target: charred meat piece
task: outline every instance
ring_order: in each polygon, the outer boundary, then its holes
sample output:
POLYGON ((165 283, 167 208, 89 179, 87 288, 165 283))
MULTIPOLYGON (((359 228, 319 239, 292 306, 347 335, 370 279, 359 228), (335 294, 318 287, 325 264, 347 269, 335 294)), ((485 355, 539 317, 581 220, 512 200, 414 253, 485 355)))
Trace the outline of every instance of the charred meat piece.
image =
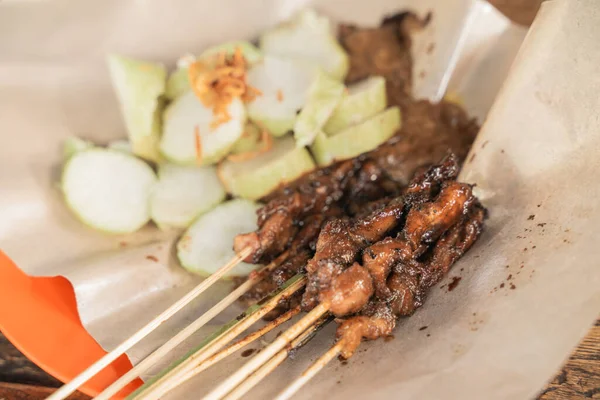
MULTIPOLYGON (((472 202, 468 214, 463 218, 459 220, 437 240, 428 253, 423 256, 424 260, 420 261, 413 260, 407 264, 402 261, 395 265, 386 282, 388 297, 373 299, 358 315, 345 320, 338 328, 337 334, 338 340, 345 340, 342 356, 346 358, 352 355, 362 339, 373 340, 390 334, 393 327, 389 322, 388 311, 394 318, 410 316, 416 309, 422 305, 428 289, 440 281, 454 263, 471 247, 481 234, 486 210, 476 202, 472 202), (373 302, 377 302, 380 312, 374 314, 372 308, 373 302)), ((387 260, 395 250, 390 244, 399 244, 401 240, 392 240, 388 238, 370 247, 380 249, 379 256, 387 260)), ((373 280, 376 285, 382 275, 374 275, 373 280)), ((366 249, 364 258, 371 257, 366 249)), ((404 247, 405 252, 411 253, 404 247)))
POLYGON ((353 220, 346 218, 329 221, 319 235, 315 256, 307 263, 308 281, 302 304, 304 310, 310 310, 320 301, 319 293, 337 285, 334 280, 357 259, 363 249, 383 237, 400 222, 404 209, 404 203, 402 198, 397 198, 361 219, 353 220))
MULTIPOLYGON (((237 235, 234 240, 234 252, 239 253, 249 247, 253 252, 243 261, 253 263, 268 263, 276 256, 289 247, 290 243, 298 231, 293 214, 286 210, 294 212, 297 210, 293 204, 288 210, 283 209, 275 211, 257 231, 244 234, 237 235)), ((296 199, 300 196, 294 195, 290 199, 296 199)))
POLYGON ((397 198, 383 205, 363 218, 353 220, 348 218, 341 218, 328 221, 320 232, 316 246, 316 253, 306 266, 309 274, 316 272, 320 265, 329 262, 347 266, 356 260, 361 251, 371 243, 378 240, 397 225, 402 215, 404 204, 401 198, 397 198))
POLYGON ((398 273, 394 271, 389 277, 387 281, 387 285, 390 291, 389 304, 393 313, 397 316, 408 316, 412 314, 416 308, 422 305, 422 289, 419 285, 419 280, 418 276, 411 275, 405 272, 398 273))
POLYGON ((445 233, 438 241, 433 249, 421 279, 423 287, 430 287, 440 281, 450 268, 475 242, 481 234, 486 211, 479 203, 474 203, 464 221, 454 226, 445 233))
MULTIPOLYGON (((320 301, 325 301, 332 298, 330 294, 333 287, 344 287, 342 294, 348 294, 349 303, 345 308, 339 294, 336 298, 336 316, 343 315, 343 309, 353 310, 358 308, 355 293, 363 293, 365 289, 357 285, 366 284, 364 279, 356 283, 357 287, 352 290, 341 284, 335 283, 339 276, 356 261, 364 249, 381 240, 398 226, 408 211, 407 224, 412 212, 412 204, 405 202, 405 197, 401 196, 393 199, 366 215, 353 219, 346 218, 329 221, 319 235, 315 255, 307 264, 308 282, 302 303, 303 310, 310 310, 320 301)), ((430 170, 417 176, 411 186, 411 198, 417 198, 421 201, 431 200, 432 188, 454 183, 447 180, 454 178, 458 169, 455 157, 448 155, 440 165, 432 166, 430 170)), ((365 266, 367 271, 375 272, 372 276, 374 282, 369 283, 378 289, 378 295, 385 297, 389 292, 385 284, 386 279, 393 264, 397 263, 404 257, 407 263, 416 256, 409 237, 403 237, 405 252, 391 255, 389 259, 381 258, 381 263, 370 260, 365 266)), ((430 203, 416 204, 421 207, 441 201, 447 201, 446 197, 440 199, 442 195, 449 196, 442 190, 436 200, 430 203)), ((413 220, 422 214, 413 214, 413 220)), ((419 228, 419 224, 413 223, 415 229, 419 228)), ((441 216, 455 222, 444 214, 441 216)), ((393 251, 402 250, 397 246, 393 251)), ((420 251, 427 250, 424 245, 420 251)), ((365 297, 363 305, 369 300, 365 297)), ((387 243, 382 245, 384 247, 390 245, 387 243)))
POLYGON ((351 160, 334 165, 330 168, 322 169, 302 177, 295 185, 286 187, 279 195, 270 195, 271 200, 258 211, 258 231, 238 235, 234 240, 234 250, 238 253, 247 248, 252 249, 252 253, 246 258, 246 262, 257 263, 261 262, 267 263, 288 247, 298 231, 298 223, 308 216, 317 213, 322 213, 332 206, 336 206, 343 195, 349 180, 359 166, 351 160))
POLYGON ((342 322, 338 328, 336 334, 337 339, 345 341, 341 352, 341 356, 346 359, 351 357, 360 344, 363 338, 370 340, 374 340, 383 336, 390 336, 395 326, 396 319, 389 306, 384 302, 370 302, 365 308, 363 315, 353 317, 342 322))
MULTIPOLYGON (((367 269, 355 262, 352 266, 344 270, 338 274, 331 280, 331 284, 325 289, 319 292, 319 302, 329 304, 329 309, 335 316, 343 316, 356 313, 363 308, 373 294, 373 280, 367 269)), ((326 269, 322 268, 319 273, 326 269)))
POLYGON ((368 270, 372 277, 375 288, 376 296, 381 299, 389 298, 392 294, 387 284, 387 279, 392 269, 392 267, 400 262, 410 263, 413 257, 413 252, 411 247, 402 234, 394 238, 389 237, 368 247, 363 254, 363 265, 368 270))
POLYGON ((457 158, 453 153, 449 153, 439 164, 427 169, 420 173, 417 173, 406 190, 406 193, 413 203, 425 201, 437 195, 441 188, 442 183, 456 179, 460 171, 459 162, 457 158))
POLYGON ((381 169, 375 161, 368 159, 362 163, 362 165, 350 182, 347 197, 347 210, 350 215, 355 215, 361 212, 364 206, 372 202, 388 196, 397 196, 403 188, 388 177, 386 173, 381 169))
POLYGON ((445 182, 440 192, 435 201, 415 205, 408 214, 405 227, 405 234, 413 250, 419 254, 422 254, 422 249, 436 241, 441 235, 458 222, 468 213, 469 207, 475 200, 470 186, 466 184, 455 182, 445 182))
MULTIPOLYGON (((315 215, 308 217, 301 224, 302 226, 292 242, 287 252, 282 253, 278 258, 282 258, 274 260, 278 265, 248 292, 240 298, 240 301, 247 306, 254 304, 282 285, 289 279, 304 269, 308 260, 311 258, 314 253, 315 243, 323 225, 328 219, 340 214, 341 210, 332 207, 327 214, 315 215)), ((298 304, 298 299, 291 299, 281 303, 276 309, 267 315, 267 319, 277 316, 282 312, 286 312, 286 305, 292 301, 298 304)), ((237 282, 238 285, 244 281, 237 282)))

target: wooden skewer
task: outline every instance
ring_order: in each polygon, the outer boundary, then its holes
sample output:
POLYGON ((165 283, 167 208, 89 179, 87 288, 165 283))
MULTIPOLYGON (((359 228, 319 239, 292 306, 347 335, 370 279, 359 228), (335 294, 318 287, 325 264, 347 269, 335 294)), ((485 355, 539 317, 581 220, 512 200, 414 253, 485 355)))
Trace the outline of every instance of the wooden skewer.
POLYGON ((98 400, 107 400, 116 394, 131 381, 146 371, 180 344, 188 338, 252 288, 255 284, 259 282, 272 270, 279 265, 280 261, 288 256, 286 251, 284 258, 279 257, 274 261, 260 270, 253 274, 241 285, 229 294, 218 303, 164 344, 149 355, 138 364, 104 390, 94 399, 98 400))
MULTIPOLYGON (((192 378, 224 358, 243 347, 252 341, 257 339, 280 324, 287 321, 294 315, 299 314, 300 308, 296 307, 280 317, 287 317, 276 324, 269 324, 259 330, 248 335, 244 338, 218 353, 215 354, 204 362, 197 366, 193 369, 182 375, 177 378, 177 382, 169 389, 171 390, 175 387, 180 385, 192 378), (271 328, 267 331, 262 331, 266 328, 271 328)), ((272 321, 273 322, 278 321, 279 319, 272 321)))
POLYGON ((306 370, 304 371, 302 375, 295 380, 282 391, 274 400, 286 400, 293 396, 296 392, 319 372, 335 357, 340 353, 344 345, 344 341, 340 340, 325 353, 306 370))
POLYGON ((289 355, 291 351, 297 348, 305 343, 313 336, 315 332, 328 322, 328 320, 323 320, 313 325, 293 341, 291 343, 290 348, 285 348, 278 353, 260 368, 251 375, 224 398, 226 400, 237 400, 259 383, 279 366, 289 355))
POLYGON ((231 392, 222 399, 228 400, 236 400, 240 398, 249 391, 273 371, 288 357, 288 350, 284 349, 278 353, 252 374, 231 392))
POLYGON ((246 316, 239 321, 235 320, 235 324, 213 338, 194 353, 187 356, 182 362, 142 390, 133 394, 132 399, 156 400, 180 384, 181 377, 213 355, 229 342, 277 306, 281 298, 292 295, 306 284, 306 277, 298 275, 291 279, 292 283, 287 287, 269 300, 268 302, 260 306, 258 310, 246 316))
POLYGON ((80 386, 106 367, 153 331, 164 322, 188 304, 199 295, 209 288, 214 283, 248 256, 251 252, 250 247, 243 250, 225 265, 220 268, 179 300, 123 342, 113 350, 101 358, 69 382, 53 393, 47 400, 64 400, 80 386))
POLYGON ((329 309, 329 305, 321 303, 295 324, 259 353, 207 395, 204 398, 204 400, 216 400, 221 399, 236 387, 250 375, 284 348, 293 340, 325 314, 329 309))
POLYGON ((249 334, 245 337, 207 359, 202 363, 198 365, 192 370, 195 375, 207 369, 213 365, 251 343, 287 321, 296 315, 300 312, 300 308, 296 307, 287 311, 276 319, 267 324, 258 330, 249 334))

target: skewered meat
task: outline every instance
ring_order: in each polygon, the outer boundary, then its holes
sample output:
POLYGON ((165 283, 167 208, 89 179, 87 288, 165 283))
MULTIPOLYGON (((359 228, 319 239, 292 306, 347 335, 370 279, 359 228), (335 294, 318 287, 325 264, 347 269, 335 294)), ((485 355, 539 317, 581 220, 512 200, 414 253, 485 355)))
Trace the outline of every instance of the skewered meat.
POLYGON ((396 323, 396 318, 391 309, 385 302, 371 302, 365 308, 364 315, 357 316, 342 322, 338 328, 336 334, 337 340, 344 340, 344 345, 341 352, 341 356, 346 359, 351 357, 356 349, 360 344, 363 338, 370 340, 391 335, 396 323))
POLYGON ((475 200, 470 186, 468 185, 456 182, 445 182, 441 191, 435 201, 415 205, 410 211, 407 217, 405 229, 406 237, 413 251, 420 255, 426 247, 434 242, 445 232, 458 221, 468 212, 470 204, 475 200))
MULTIPOLYGON (((329 287, 343 288, 342 282, 336 282, 337 278, 349 282, 344 276, 338 276, 356 260, 362 250, 370 244, 378 240, 392 229, 396 227, 403 215, 404 203, 402 198, 398 198, 363 218, 352 221, 348 218, 331 220, 327 223, 319 235, 315 256, 307 263, 308 281, 302 304, 304 310, 310 310, 319 302, 329 302, 327 295, 332 293, 329 287)), ((353 297, 355 292, 365 292, 358 282, 354 290, 349 288, 345 290, 349 297, 353 297)), ((334 304, 340 304, 337 300, 334 304)))
POLYGON ((431 287, 441 279, 455 262, 471 247, 481 234, 483 226, 483 222, 486 213, 485 209, 477 203, 470 207, 471 209, 465 220, 461 223, 457 224, 446 232, 438 241, 432 251, 430 259, 427 263, 426 273, 422 275, 422 284, 426 287, 431 287))
POLYGON ((479 128, 475 121, 468 118, 461 108, 445 101, 435 105, 425 101, 414 101, 411 96, 412 60, 410 54, 410 38, 407 31, 424 24, 411 14, 405 13, 385 20, 380 28, 359 28, 343 24, 340 29, 340 42, 348 53, 351 65, 346 82, 351 83, 379 74, 385 78, 389 104, 401 106, 403 117, 403 126, 399 133, 377 149, 360 157, 309 173, 295 182, 274 192, 264 199, 267 203, 259 212, 258 231, 236 237, 234 248, 237 252, 249 246, 253 251, 246 261, 256 263, 268 262, 288 247, 297 231, 297 223, 309 215, 321 212, 333 203, 344 203, 349 209, 351 215, 358 212, 362 204, 384 196, 397 195, 418 169, 427 167, 443 157, 449 149, 458 155, 459 160, 463 160, 479 128))
POLYGON ((361 310, 373 293, 373 280, 367 269, 355 262, 352 266, 337 274, 337 275, 326 288, 320 291, 319 296, 319 300, 323 303, 329 304, 330 311, 335 315, 347 315, 355 313, 361 310))
MULTIPOLYGON (((335 216, 339 216, 341 212, 338 208, 332 207, 327 214, 313 215, 302 221, 302 226, 289 247, 289 250, 278 257, 282 259, 273 260, 279 265, 261 281, 239 299, 242 303, 248 306, 257 302, 282 285, 289 279, 303 270, 307 262, 313 255, 316 244, 316 240, 323 225, 328 219, 335 216)), ((290 306, 300 304, 301 293, 288 299, 283 299, 277 307, 264 317, 268 320, 273 319, 289 309, 290 306)), ((242 283, 244 280, 236 281, 236 286, 242 283)))
MULTIPOLYGON (((351 357, 363 338, 373 340, 390 334, 393 325, 389 317, 389 312, 396 317, 409 316, 422 305, 427 290, 441 280, 450 267, 469 249, 481 234, 486 210, 475 200, 468 205, 468 211, 451 227, 444 233, 424 257, 422 261, 412 260, 407 256, 410 252, 410 246, 405 242, 401 246, 402 240, 388 238, 372 246, 380 249, 378 256, 374 257, 366 250, 363 259, 376 260, 381 257, 386 261, 395 257, 402 260, 395 265, 392 271, 387 267, 385 271, 375 270, 378 275, 372 275, 375 286, 385 281, 386 288, 377 295, 378 309, 386 311, 374 314, 368 304, 358 315, 345 320, 338 328, 337 337, 344 340, 343 357, 351 357), (398 246, 402 247, 403 256, 394 256, 395 250, 398 246), (397 247, 389 247, 392 243, 397 247)), ((405 225, 404 231, 408 230, 405 225)))
POLYGON ((373 278, 377 298, 383 299, 388 298, 392 295, 386 283, 387 278, 391 271, 393 266, 401 262, 412 262, 413 252, 410 246, 403 236, 395 238, 388 237, 380 241, 365 249, 363 257, 363 265, 369 272, 373 278))
MULTIPOLYGON (((423 230, 419 222, 430 214, 431 204, 441 207, 444 200, 456 204, 455 197, 450 198, 443 188, 437 198, 428 203, 407 203, 404 196, 397 197, 378 209, 363 217, 354 219, 344 218, 329 221, 319 235, 315 256, 307 263, 308 283, 302 302, 303 310, 309 310, 319 302, 330 304, 330 311, 337 316, 347 315, 352 310, 357 311, 363 307, 372 295, 374 284, 383 297, 390 292, 384 288, 386 280, 392 265, 400 261, 400 257, 404 256, 407 261, 415 257, 415 250, 410 241, 413 236, 401 236, 405 241, 404 252, 386 256, 379 254, 380 260, 376 261, 378 248, 383 247, 387 252, 400 250, 400 247, 389 247, 389 240, 367 252, 365 267, 354 263, 362 251, 382 239, 400 224, 407 212, 406 226, 414 226, 423 230), (376 274, 369 274, 372 269, 376 274), (350 267, 351 271, 345 270, 350 267)), ((443 172, 457 170, 456 160, 452 155, 448 155, 441 164, 416 177, 414 182, 409 186, 411 198, 423 201, 434 192, 431 188, 455 183, 444 179, 452 178, 454 174, 443 172)), ((437 232, 443 233, 444 222, 453 224, 462 215, 456 212, 450 213, 444 208, 436 215, 437 232)), ((429 231, 425 231, 418 236, 419 240, 429 231)), ((451 207, 447 207, 451 211, 455 210, 451 207)))
POLYGON ((298 231, 298 224, 305 218, 313 214, 326 212, 330 207, 335 207, 344 194, 348 182, 358 168, 358 164, 351 160, 334 165, 329 168, 320 169, 301 178, 293 185, 287 187, 276 195, 270 195, 271 200, 258 211, 258 223, 259 229, 255 232, 238 235, 234 241, 234 251, 239 252, 245 248, 251 248, 252 252, 244 261, 253 263, 268 262, 289 247, 291 242, 298 231))

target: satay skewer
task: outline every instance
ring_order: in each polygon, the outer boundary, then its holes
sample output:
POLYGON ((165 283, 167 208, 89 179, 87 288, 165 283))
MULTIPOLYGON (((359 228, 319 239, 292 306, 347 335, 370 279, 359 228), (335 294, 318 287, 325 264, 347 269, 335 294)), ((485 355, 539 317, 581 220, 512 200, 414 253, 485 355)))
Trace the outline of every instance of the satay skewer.
POLYGON ((184 360, 179 363, 163 375, 156 378, 145 385, 137 391, 130 397, 133 399, 158 399, 169 391, 180 384, 180 378, 215 354, 228 343, 243 332, 277 306, 282 298, 291 296, 303 287, 306 283, 306 279, 303 275, 299 274, 289 280, 285 287, 265 303, 261 305, 257 305, 250 307, 249 311, 245 312, 243 318, 239 319, 235 319, 205 340, 194 353, 186 356, 184 360))
POLYGON ((323 319, 310 327, 290 343, 290 346, 283 349, 250 376, 225 397, 226 400, 236 400, 240 398, 259 383, 272 372, 287 359, 290 353, 307 343, 316 333, 319 330, 331 320, 329 319, 323 319))
POLYGON ((320 303, 301 319, 277 338, 268 346, 250 360, 241 368, 236 371, 212 391, 203 398, 205 400, 216 400, 221 399, 233 390, 258 369, 266 363, 279 352, 291 343, 298 336, 326 314, 329 310, 329 304, 325 303, 320 303))
POLYGON ((138 364, 100 393, 95 400, 107 400, 117 393, 131 381, 142 374, 154 365, 176 347, 196 332, 251 289, 254 285, 263 280, 266 275, 279 265, 287 256, 289 252, 284 252, 275 260, 261 269, 251 274, 247 280, 205 313, 145 358, 138 364))
POLYGON ((230 355, 234 353, 243 347, 251 343, 287 321, 300 312, 300 308, 296 307, 288 311, 276 319, 272 321, 256 331, 252 332, 243 338, 201 362, 193 368, 183 372, 175 376, 159 391, 155 393, 149 393, 143 396, 144 400, 154 398, 159 394, 172 390, 230 355))
POLYGON ((210 357, 193 369, 193 376, 207 369, 232 354, 260 338, 279 326, 288 321, 300 312, 300 307, 294 307, 256 331, 250 333, 241 339, 210 357))
POLYGON ((296 379, 285 388, 274 400, 286 400, 290 398, 303 386, 309 381, 329 363, 334 358, 341 352, 344 346, 344 340, 340 340, 326 352, 308 368, 296 379))
POLYGON ((185 295, 170 307, 148 323, 110 352, 101 358, 69 382, 64 385, 47 398, 47 400, 64 400, 84 383, 90 379, 105 368, 153 331, 176 313, 209 288, 228 272, 236 266, 250 254, 252 250, 247 248, 242 250, 226 264, 220 268, 185 295))

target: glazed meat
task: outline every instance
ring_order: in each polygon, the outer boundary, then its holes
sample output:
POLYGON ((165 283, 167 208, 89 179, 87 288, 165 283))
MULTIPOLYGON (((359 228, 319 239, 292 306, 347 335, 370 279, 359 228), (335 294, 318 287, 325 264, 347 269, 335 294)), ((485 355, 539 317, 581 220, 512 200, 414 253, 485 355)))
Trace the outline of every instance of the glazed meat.
MULTIPOLYGON (((370 273, 377 293, 359 314, 342 322, 337 331, 338 340, 344 340, 342 357, 351 357, 363 338, 372 340, 382 336, 389 335, 394 326, 395 318, 409 316, 422 305, 428 289, 440 281, 450 268, 474 243, 482 232, 485 210, 475 199, 466 206, 466 212, 454 220, 454 222, 428 250, 424 255, 418 256, 405 238, 409 236, 408 225, 410 214, 402 232, 394 239, 387 238, 367 248, 363 256, 363 263, 370 273), (373 313, 372 302, 376 302, 378 313, 373 313)), ((439 197, 431 203, 440 203, 439 197)), ((356 308, 352 298, 352 306, 356 308)))
MULTIPOLYGON (((443 187, 435 199, 430 197, 436 193, 432 188, 453 184, 453 173, 441 172, 458 170, 455 157, 449 154, 440 164, 417 176, 409 187, 409 192, 413 200, 419 200, 415 204, 406 201, 406 196, 396 197, 365 216, 353 219, 345 218, 331 220, 324 227, 319 235, 315 255, 307 264, 308 283, 302 302, 303 310, 310 310, 320 302, 329 304, 331 312, 337 316, 343 316, 361 309, 373 294, 373 287, 377 288, 378 295, 384 296, 390 293, 384 286, 391 267, 400 261, 410 262, 418 254, 409 241, 416 233, 404 230, 394 246, 391 239, 381 240, 399 226, 406 215, 405 226, 423 227, 416 222, 423 220, 431 206, 441 204, 448 197, 443 187), (364 251, 363 264, 354 263, 364 251), (417 208, 424 211, 413 212, 417 208), (427 200, 431 201, 420 204, 427 200)), ((450 215, 440 213, 441 221, 455 221, 461 215, 457 213, 450 215)))
POLYGON ((429 245, 436 241, 439 237, 464 216, 468 212, 470 204, 475 200, 470 186, 462 183, 454 182, 445 182, 440 192, 435 201, 417 204, 411 209, 407 218, 405 229, 405 235, 413 251, 420 255, 425 248, 429 245))
MULTIPOLYGON (((273 270, 266 274, 263 280, 258 283, 249 291, 240 298, 240 301, 247 306, 254 304, 281 286, 289 279, 298 273, 303 271, 308 260, 312 257, 316 245, 316 241, 323 224, 329 219, 340 215, 341 211, 339 208, 332 207, 327 214, 312 215, 301 222, 301 227, 289 247, 290 248, 272 261, 276 265, 273 270)), ((278 306, 271 312, 266 315, 265 319, 270 320, 278 316, 289 308, 289 306, 299 304, 301 296, 300 293, 288 299, 283 299, 278 306)), ((243 281, 236 281, 237 285, 241 284, 243 281)))
POLYGON ((387 278, 391 271, 393 266, 401 262, 408 263, 412 262, 413 252, 409 244, 404 237, 400 236, 395 238, 388 237, 370 246, 364 251, 363 260, 363 265, 369 272, 373 279, 377 298, 383 299, 389 298, 391 293, 386 282, 387 278))
POLYGON ((246 258, 245 262, 258 263, 267 263, 289 247, 299 228, 300 223, 309 215, 326 213, 330 208, 335 207, 342 198, 345 190, 350 179, 359 167, 359 164, 351 160, 340 163, 328 168, 324 168, 304 176, 294 184, 276 193, 269 196, 270 200, 265 206, 258 210, 258 223, 259 229, 255 232, 238 235, 234 241, 234 249, 237 253, 246 248, 252 249, 252 253, 246 258))
MULTIPOLYGON (((303 298, 302 305, 304 310, 310 310, 320 301, 326 301, 326 295, 332 293, 329 289, 334 286, 341 289, 341 284, 335 282, 339 275, 356 260, 362 250, 371 243, 378 240, 398 224, 402 216, 404 205, 401 199, 396 199, 363 218, 352 220, 348 218, 336 219, 328 222, 320 233, 314 257, 307 263, 306 270, 308 274, 308 284, 303 298)), ((344 275, 338 279, 348 280, 344 275)), ((362 288, 357 288, 357 292, 363 292, 362 288)), ((352 295, 348 289, 348 296, 352 295)))
POLYGON ((357 316, 342 322, 338 328, 336 334, 337 339, 345 342, 340 355, 346 359, 351 357, 360 344, 363 338, 371 340, 391 335, 396 323, 396 318, 391 309, 386 302, 371 302, 365 308, 363 315, 357 316))

